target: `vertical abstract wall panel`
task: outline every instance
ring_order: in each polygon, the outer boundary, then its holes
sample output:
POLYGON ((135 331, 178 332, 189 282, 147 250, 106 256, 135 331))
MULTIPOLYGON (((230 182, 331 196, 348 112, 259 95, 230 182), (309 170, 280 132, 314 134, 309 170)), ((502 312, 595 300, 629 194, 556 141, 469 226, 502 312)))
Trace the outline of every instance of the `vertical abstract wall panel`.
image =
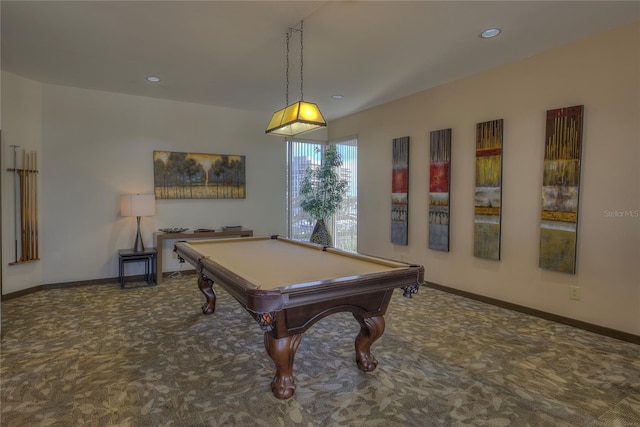
POLYGON ((392 171, 392 198, 391 221, 391 242, 400 245, 408 245, 408 201, 409 157, 409 137, 393 138, 392 171))
POLYGON ((477 124, 476 135, 476 181, 474 205, 474 256, 482 258, 500 260, 501 214, 502 151, 503 133, 503 120, 499 119, 477 124))
POLYGON ((544 269, 575 274, 577 234, 581 146, 583 115, 583 106, 575 106, 547 111, 545 142, 544 169, 543 176, 539 266, 544 269))
POLYGON ((428 219, 429 227, 428 246, 430 249, 449 252, 449 224, 450 204, 449 206, 450 195, 449 191, 450 183, 451 139, 451 129, 444 129, 430 132, 430 167, 429 190, 429 206, 428 219))

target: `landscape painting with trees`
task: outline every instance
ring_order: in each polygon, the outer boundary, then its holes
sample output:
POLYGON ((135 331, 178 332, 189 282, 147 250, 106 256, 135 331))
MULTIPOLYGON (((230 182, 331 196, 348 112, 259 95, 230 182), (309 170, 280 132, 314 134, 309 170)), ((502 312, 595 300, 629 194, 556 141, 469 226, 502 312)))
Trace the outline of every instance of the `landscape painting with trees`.
POLYGON ((241 199, 246 198, 246 165, 245 156, 237 155, 190 153, 163 151, 154 151, 153 155, 154 163, 154 183, 156 199, 203 199, 208 198, 241 199))

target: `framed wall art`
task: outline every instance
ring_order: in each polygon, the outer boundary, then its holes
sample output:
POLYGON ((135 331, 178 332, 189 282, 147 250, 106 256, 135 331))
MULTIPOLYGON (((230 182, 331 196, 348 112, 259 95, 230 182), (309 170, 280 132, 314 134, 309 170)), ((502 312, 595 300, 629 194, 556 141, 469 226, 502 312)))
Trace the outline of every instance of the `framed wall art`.
POLYGON ((244 155, 235 155, 190 153, 163 151, 153 151, 154 167, 154 186, 156 199, 246 199, 246 160, 244 155))
POLYGON ((392 196, 391 219, 391 242, 400 245, 408 245, 408 196, 409 174, 409 137, 393 138, 392 161, 392 196))
POLYGON ((539 266, 543 269, 573 274, 576 270, 576 260, 578 209, 580 178, 580 165, 582 146, 583 105, 547 110, 546 124, 541 217, 539 266))
POLYGON ((476 181, 474 203, 474 256, 481 258, 500 260, 501 222, 502 148, 503 140, 503 120, 499 119, 476 124, 476 181))
POLYGON ((449 251, 449 231, 450 197, 451 149, 451 139, 452 131, 450 128, 430 132, 429 177, 429 201, 428 222, 429 226, 428 245, 429 249, 441 251, 449 251))

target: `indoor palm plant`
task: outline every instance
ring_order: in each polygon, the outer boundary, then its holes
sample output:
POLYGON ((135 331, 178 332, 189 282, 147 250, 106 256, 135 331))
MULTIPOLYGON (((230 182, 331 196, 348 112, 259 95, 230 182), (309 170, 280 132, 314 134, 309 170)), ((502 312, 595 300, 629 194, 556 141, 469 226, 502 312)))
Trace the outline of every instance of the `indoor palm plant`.
POLYGON ((342 164, 342 159, 335 145, 329 145, 324 152, 320 166, 308 167, 303 178, 300 193, 302 199, 300 207, 316 221, 311 237, 311 242, 317 243, 327 246, 333 245, 331 236, 326 226, 326 220, 334 214, 339 208, 347 189, 347 181, 338 175, 338 169, 342 164))

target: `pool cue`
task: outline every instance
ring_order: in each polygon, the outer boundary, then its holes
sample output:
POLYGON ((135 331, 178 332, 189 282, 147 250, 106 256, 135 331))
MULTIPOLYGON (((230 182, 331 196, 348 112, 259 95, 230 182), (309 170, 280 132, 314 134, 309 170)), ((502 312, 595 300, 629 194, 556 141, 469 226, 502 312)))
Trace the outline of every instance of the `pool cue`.
POLYGON ((30 174, 30 153, 25 150, 26 164, 24 168, 25 170, 25 187, 26 191, 25 198, 25 210, 24 214, 25 220, 25 255, 25 261, 28 261, 30 258, 30 239, 31 225, 29 212, 30 200, 31 189, 30 174))
POLYGON ((26 215, 28 222, 28 231, 27 238, 28 242, 27 246, 28 250, 28 258, 29 260, 33 259, 33 246, 32 242, 33 238, 32 236, 33 230, 32 208, 33 192, 33 182, 32 178, 33 174, 32 169, 32 163, 33 153, 31 150, 28 154, 28 189, 27 210, 26 215))
POLYGON ((14 204, 13 208, 14 214, 14 258, 16 263, 18 260, 18 224, 17 217, 18 195, 16 186, 17 182, 16 178, 17 174, 17 148, 20 146, 14 145, 10 145, 10 147, 13 147, 14 154, 13 159, 13 182, 14 204))
POLYGON ((23 261, 28 261, 30 258, 30 219, 29 215, 30 193, 30 153, 25 150, 25 161, 23 167, 24 171, 25 193, 24 197, 25 201, 24 206, 24 211, 23 213, 25 221, 25 236, 23 244, 24 246, 24 253, 25 255, 23 261))
POLYGON ((20 178, 20 194, 21 204, 20 208, 21 222, 21 261, 25 261, 26 255, 25 240, 26 242, 26 221, 24 215, 26 205, 25 204, 26 185, 25 180, 26 176, 25 172, 26 158, 26 153, 23 149, 22 162, 22 168, 19 172, 20 178))
POLYGON ((34 206, 36 190, 36 185, 35 176, 36 176, 34 163, 35 157, 35 151, 31 151, 31 187, 32 191, 30 208, 31 228, 31 241, 30 245, 31 253, 31 259, 35 259, 35 233, 36 229, 34 206))
POLYGON ((26 172, 27 176, 27 199, 25 216, 27 220, 27 259, 30 260, 33 258, 32 247, 32 197, 33 190, 32 179, 32 152, 27 152, 27 168, 26 172))
POLYGON ((22 169, 24 188, 23 195, 22 214, 24 226, 23 235, 22 248, 23 246, 23 257, 22 261, 27 261, 29 258, 29 249, 28 245, 29 225, 28 210, 29 196, 29 177, 28 170, 29 166, 28 161, 28 154, 25 148, 23 155, 23 164, 22 169))
POLYGON ((35 230, 34 243, 34 249, 35 259, 39 259, 38 234, 38 203, 37 180, 37 152, 34 152, 34 188, 35 192, 34 197, 34 226, 35 230))
POLYGON ((27 238, 28 242, 27 246, 28 252, 28 259, 31 260, 33 259, 33 213, 32 209, 33 205, 33 190, 34 192, 33 183, 33 153, 31 150, 27 155, 28 162, 27 172, 28 176, 27 183, 28 181, 27 189, 28 187, 27 210, 26 214, 27 220, 28 228, 27 238))
POLYGON ((24 157, 24 161, 23 168, 25 189, 24 200, 24 212, 23 212, 25 227, 24 239, 23 243, 24 251, 24 257, 23 261, 28 261, 30 258, 30 249, 29 244, 30 224, 29 212, 30 194, 30 185, 29 162, 29 153, 25 148, 24 157))

